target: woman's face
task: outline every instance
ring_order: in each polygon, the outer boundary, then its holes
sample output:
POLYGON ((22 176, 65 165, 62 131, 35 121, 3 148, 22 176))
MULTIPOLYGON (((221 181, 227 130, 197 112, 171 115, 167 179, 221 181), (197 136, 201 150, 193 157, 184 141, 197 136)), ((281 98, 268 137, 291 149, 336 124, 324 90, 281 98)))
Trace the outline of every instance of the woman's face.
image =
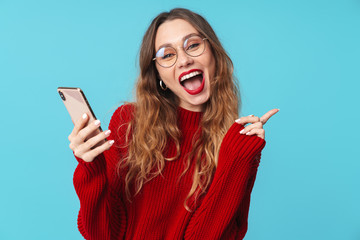
MULTIPOLYGON (((186 54, 183 47, 185 39, 189 36, 194 35, 199 35, 198 31, 189 23, 186 20, 179 19, 163 22, 158 28, 155 40, 155 52, 156 52, 165 45, 173 47, 176 51, 177 55, 176 63, 172 66, 167 68, 163 67, 156 63, 156 67, 159 74, 160 78, 173 93, 177 95, 180 101, 180 107, 193 111, 202 111, 203 104, 207 102, 210 96, 210 82, 213 78, 215 73, 215 60, 207 40, 204 41, 205 47, 205 51, 199 56, 193 57, 186 54)), ((191 45, 190 47, 186 49, 191 49, 191 45)))

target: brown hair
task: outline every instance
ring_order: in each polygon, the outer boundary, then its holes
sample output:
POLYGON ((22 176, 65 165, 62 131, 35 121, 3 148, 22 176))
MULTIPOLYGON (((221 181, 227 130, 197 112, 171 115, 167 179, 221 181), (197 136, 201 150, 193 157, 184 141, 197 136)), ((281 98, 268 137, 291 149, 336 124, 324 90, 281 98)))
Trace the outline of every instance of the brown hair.
POLYGON ((135 194, 139 193, 143 185, 161 173, 165 164, 165 160, 173 160, 179 157, 180 151, 180 141, 181 133, 177 124, 177 111, 179 100, 171 91, 163 91, 159 85, 158 75, 153 58, 155 54, 155 39, 158 27, 167 20, 182 19, 188 22, 203 36, 207 38, 216 63, 215 76, 210 82, 210 98, 204 105, 201 123, 201 133, 195 134, 193 148, 187 160, 187 167, 183 174, 188 170, 192 158, 196 163, 192 187, 184 203, 185 208, 189 211, 187 200, 195 193, 195 198, 204 193, 209 186, 217 165, 219 149, 224 135, 237 117, 240 104, 240 98, 236 81, 233 75, 233 65, 212 28, 203 17, 187 9, 177 8, 170 11, 159 14, 152 22, 144 35, 140 51, 140 73, 136 86, 136 97, 134 118, 129 124, 127 132, 127 142, 128 152, 126 157, 120 161, 119 167, 129 167, 125 178, 126 186, 126 194, 129 200, 131 196, 130 183, 134 180, 135 188, 135 194), (169 159, 164 159, 163 152, 169 139, 173 140, 176 146, 177 155, 169 159))

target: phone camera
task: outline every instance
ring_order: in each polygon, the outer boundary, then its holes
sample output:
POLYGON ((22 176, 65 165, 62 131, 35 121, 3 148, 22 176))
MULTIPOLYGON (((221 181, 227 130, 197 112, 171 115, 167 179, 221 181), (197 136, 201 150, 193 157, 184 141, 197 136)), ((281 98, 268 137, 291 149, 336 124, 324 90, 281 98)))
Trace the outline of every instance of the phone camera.
POLYGON ((59 90, 59 94, 63 101, 67 100, 66 99, 62 92, 60 91, 59 90))

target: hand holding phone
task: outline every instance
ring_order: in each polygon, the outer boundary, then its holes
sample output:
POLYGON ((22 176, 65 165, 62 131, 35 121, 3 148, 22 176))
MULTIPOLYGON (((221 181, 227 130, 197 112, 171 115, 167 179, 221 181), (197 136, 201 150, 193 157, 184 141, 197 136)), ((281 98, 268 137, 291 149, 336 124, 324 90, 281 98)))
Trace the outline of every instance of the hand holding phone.
POLYGON ((100 125, 100 120, 95 120, 89 123, 89 119, 88 114, 84 113, 81 119, 76 122, 72 132, 71 133, 68 138, 70 142, 69 148, 73 150, 75 156, 82 159, 87 162, 91 162, 100 154, 106 150, 108 150, 114 142, 113 140, 105 141, 106 137, 110 136, 110 130, 103 132, 98 132, 100 125), (95 131, 98 134, 94 134, 95 131))
POLYGON ((59 87, 58 92, 64 103, 68 111, 75 126, 68 138, 70 142, 70 149, 72 149, 75 155, 87 162, 92 162, 94 158, 106 150, 109 149, 114 142, 114 140, 106 141, 106 137, 110 136, 110 130, 103 132, 101 129, 99 120, 97 120, 84 94, 80 88, 69 88, 59 87))

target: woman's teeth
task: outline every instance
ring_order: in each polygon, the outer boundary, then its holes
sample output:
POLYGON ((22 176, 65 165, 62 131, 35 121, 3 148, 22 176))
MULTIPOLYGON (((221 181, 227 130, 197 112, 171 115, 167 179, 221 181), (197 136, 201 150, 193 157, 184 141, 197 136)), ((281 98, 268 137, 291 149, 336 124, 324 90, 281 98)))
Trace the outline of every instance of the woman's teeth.
POLYGON ((188 79, 197 75, 202 74, 200 71, 196 71, 192 72, 183 76, 180 80, 181 81, 187 80, 188 79))

